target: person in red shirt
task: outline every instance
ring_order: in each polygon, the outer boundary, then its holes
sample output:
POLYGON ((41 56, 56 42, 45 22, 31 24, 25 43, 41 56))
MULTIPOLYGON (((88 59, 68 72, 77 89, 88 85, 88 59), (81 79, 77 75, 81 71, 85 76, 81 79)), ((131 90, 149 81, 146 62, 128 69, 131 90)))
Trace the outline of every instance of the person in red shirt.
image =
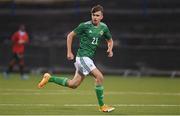
POLYGON ((14 33, 11 38, 12 44, 12 50, 13 56, 9 64, 8 68, 5 73, 4 75, 7 77, 8 77, 8 75, 11 71, 12 73, 13 67, 16 66, 14 65, 18 63, 19 65, 20 72, 22 79, 26 79, 27 78, 24 74, 24 58, 25 44, 29 42, 29 38, 28 34, 25 29, 25 25, 20 25, 19 28, 19 30, 14 33))

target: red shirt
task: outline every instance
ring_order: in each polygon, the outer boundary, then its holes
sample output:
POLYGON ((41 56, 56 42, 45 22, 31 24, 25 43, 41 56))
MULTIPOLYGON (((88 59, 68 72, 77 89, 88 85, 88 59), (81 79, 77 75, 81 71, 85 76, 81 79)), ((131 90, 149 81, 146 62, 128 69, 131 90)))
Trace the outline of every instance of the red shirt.
POLYGON ((11 41, 12 39, 13 43, 12 49, 13 53, 22 54, 24 53, 24 44, 28 42, 29 41, 29 37, 27 33, 27 32, 18 31, 16 32, 12 35, 11 41), (20 43, 20 41, 25 41, 22 43, 20 43))

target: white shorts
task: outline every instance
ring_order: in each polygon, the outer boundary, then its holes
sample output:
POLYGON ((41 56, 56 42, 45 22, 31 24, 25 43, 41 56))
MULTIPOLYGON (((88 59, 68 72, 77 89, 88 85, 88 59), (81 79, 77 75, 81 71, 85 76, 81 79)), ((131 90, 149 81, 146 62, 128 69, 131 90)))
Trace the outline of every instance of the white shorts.
POLYGON ((74 63, 76 70, 80 72, 84 75, 86 76, 87 75, 94 69, 97 67, 95 66, 93 61, 88 57, 76 57, 76 62, 74 63))

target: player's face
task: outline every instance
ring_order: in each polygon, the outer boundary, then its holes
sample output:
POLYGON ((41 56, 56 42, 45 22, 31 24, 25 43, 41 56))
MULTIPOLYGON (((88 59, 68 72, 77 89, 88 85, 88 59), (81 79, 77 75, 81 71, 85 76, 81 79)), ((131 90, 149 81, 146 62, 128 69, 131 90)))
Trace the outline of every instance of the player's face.
POLYGON ((20 25, 19 30, 24 31, 25 31, 25 26, 24 25, 20 25))
POLYGON ((94 25, 98 25, 103 18, 103 15, 101 11, 97 11, 97 12, 91 14, 92 21, 94 25))

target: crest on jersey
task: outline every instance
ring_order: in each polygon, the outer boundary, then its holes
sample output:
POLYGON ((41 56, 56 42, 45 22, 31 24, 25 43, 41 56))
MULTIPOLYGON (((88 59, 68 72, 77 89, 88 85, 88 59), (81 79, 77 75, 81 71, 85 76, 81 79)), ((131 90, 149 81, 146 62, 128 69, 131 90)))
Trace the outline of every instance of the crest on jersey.
POLYGON ((104 33, 101 29, 100 34, 100 35, 104 35, 102 34, 104 33))
POLYGON ((89 30, 89 33, 92 33, 92 30, 89 30))

